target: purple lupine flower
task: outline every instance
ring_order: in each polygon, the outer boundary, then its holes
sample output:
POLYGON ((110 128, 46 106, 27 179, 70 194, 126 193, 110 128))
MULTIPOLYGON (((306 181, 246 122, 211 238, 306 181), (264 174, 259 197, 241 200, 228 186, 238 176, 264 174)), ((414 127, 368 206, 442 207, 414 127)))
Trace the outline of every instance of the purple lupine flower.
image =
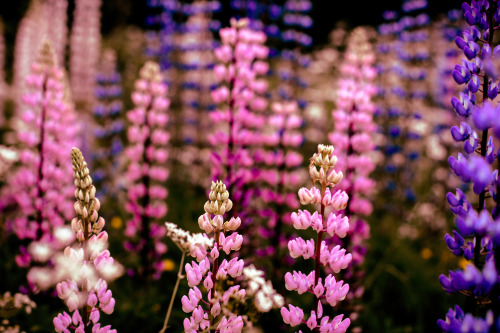
MULTIPOLYGON (((498 81, 489 65, 492 52, 495 31, 499 27, 498 1, 481 0, 463 4, 464 15, 467 22, 472 27, 456 40, 457 46, 462 49, 468 60, 462 59, 462 65, 456 65, 453 76, 458 84, 467 84, 468 90, 460 95, 460 99, 452 99, 453 106, 460 116, 472 119, 459 127, 453 127, 451 131, 453 138, 458 141, 464 141, 465 156, 459 153, 457 159, 451 156, 449 160, 450 167, 463 182, 472 184, 473 191, 478 197, 477 203, 471 203, 462 191, 457 189, 457 196, 448 192, 447 199, 456 218, 457 231, 453 231, 453 237, 447 234, 445 240, 450 251, 458 256, 462 256, 470 262, 464 270, 451 271, 448 277, 441 275, 439 279, 446 292, 453 293, 462 293, 475 299, 467 303, 466 311, 476 313, 480 300, 484 297, 490 297, 494 300, 490 308, 498 308, 498 295, 489 295, 498 283, 498 251, 500 246, 492 239, 496 239, 495 231, 498 202, 497 190, 498 168, 493 166, 495 146, 492 137, 488 137, 489 128, 494 128, 498 114, 497 108, 489 101, 498 95, 498 81), (491 193, 497 205, 493 211, 487 203, 487 193, 491 193), (478 92, 480 87, 482 99, 475 99, 471 93, 478 92), (476 42, 481 36, 483 45, 480 53, 476 42)), ((476 318, 457 307, 454 312, 450 310, 445 321, 439 319, 438 324, 444 332, 489 332, 500 320, 493 311, 488 311, 485 318, 476 318)))

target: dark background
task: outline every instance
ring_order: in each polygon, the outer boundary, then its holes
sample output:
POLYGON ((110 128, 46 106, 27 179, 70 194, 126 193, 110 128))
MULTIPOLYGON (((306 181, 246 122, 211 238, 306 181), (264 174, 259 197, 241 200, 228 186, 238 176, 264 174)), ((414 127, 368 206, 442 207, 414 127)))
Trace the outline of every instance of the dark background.
MULTIPOLYGON (((326 43, 328 34, 338 21, 345 21, 349 27, 364 25, 376 26, 383 23, 382 12, 386 10, 400 10, 402 0, 361 0, 313 0, 313 7, 312 16, 314 20, 314 25, 311 32, 315 45, 326 43)), ((147 5, 147 0, 103 0, 102 11, 102 32, 105 36, 114 29, 124 25, 131 24, 146 28, 145 17, 153 12, 147 5)), ((13 41, 18 24, 29 4, 29 0, 1 0, 0 5, 0 16, 5 25, 7 43, 13 41)), ((427 12, 433 18, 451 9, 460 8, 462 1, 454 0, 430 0, 427 12)), ((223 8, 222 18, 231 17, 231 10, 229 6, 229 0, 222 0, 223 8)), ((68 11, 72 12, 74 1, 70 0, 68 11)), ((229 22, 221 22, 224 27, 229 22)))

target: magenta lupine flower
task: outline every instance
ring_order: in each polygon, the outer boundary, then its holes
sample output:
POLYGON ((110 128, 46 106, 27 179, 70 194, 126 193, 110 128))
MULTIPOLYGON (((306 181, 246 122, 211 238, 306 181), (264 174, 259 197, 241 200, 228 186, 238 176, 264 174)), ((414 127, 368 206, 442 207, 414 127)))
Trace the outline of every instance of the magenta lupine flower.
POLYGON ((107 247, 108 234, 102 230, 105 224, 104 218, 97 216, 100 205, 99 199, 95 197, 96 190, 89 175, 89 170, 81 152, 78 148, 73 148, 71 152, 74 180, 76 187, 75 193, 76 202, 74 206, 76 217, 72 220, 71 225, 79 242, 79 247, 66 247, 64 254, 71 266, 70 270, 57 274, 65 274, 71 276, 64 281, 57 284, 57 293, 59 298, 63 299, 68 308, 69 312, 74 312, 71 316, 65 312, 58 314, 53 320, 54 327, 56 332, 67 332, 82 333, 88 332, 111 333, 117 333, 110 325, 101 327, 99 321, 101 312, 111 314, 114 310, 115 300, 107 286, 107 281, 115 278, 120 275, 121 267, 116 264, 107 247))
POLYGON ((331 273, 325 277, 321 277, 321 266, 336 273, 348 267, 352 259, 352 255, 338 245, 331 248, 323 238, 327 234, 331 237, 345 237, 349 228, 348 218, 337 212, 346 208, 349 196, 342 190, 338 190, 334 193, 332 189, 342 180, 343 174, 334 170, 337 158, 333 153, 333 146, 318 145, 318 152, 312 156, 309 171, 314 185, 317 181, 321 186, 321 190, 314 186, 310 189, 301 188, 298 193, 301 205, 319 205, 321 211, 312 213, 300 210, 291 217, 295 228, 301 230, 311 228, 317 233, 317 240, 305 240, 299 237, 290 241, 288 245, 290 254, 294 258, 302 257, 305 259, 314 258, 314 270, 307 274, 297 271, 285 273, 285 286, 287 290, 296 291, 300 294, 311 292, 314 296, 314 304, 308 317, 302 308, 291 305, 281 308, 281 314, 284 322, 293 327, 304 323, 311 331, 332 332, 340 333, 346 331, 350 324, 350 319, 341 314, 331 318, 324 316, 323 305, 326 303, 333 307, 339 302, 345 299, 349 290, 349 284, 337 280, 331 273), (329 216, 325 216, 329 210, 329 216))
POLYGON ((73 204, 71 200, 72 192, 71 185, 71 167, 64 155, 68 153, 75 142, 77 130, 73 106, 66 100, 65 91, 64 73, 56 64, 50 43, 46 40, 42 45, 37 57, 37 61, 33 63, 31 75, 26 78, 27 85, 30 89, 23 97, 27 110, 21 115, 18 130, 20 162, 7 181, 9 185, 3 188, 0 206, 7 217, 7 226, 20 240, 29 240, 26 247, 21 247, 21 254, 15 258, 18 265, 27 267, 32 259, 39 261, 46 261, 52 252, 68 244, 59 238, 60 232, 64 233, 64 221, 71 218, 73 204), (41 246, 47 250, 48 255, 37 253, 41 246), (9 212, 11 207, 14 212, 9 212))
POLYGON ((266 80, 257 77, 266 73, 269 68, 267 63, 263 60, 267 58, 269 50, 264 44, 266 37, 264 33, 253 31, 248 28, 248 20, 244 19, 238 21, 232 18, 231 27, 220 29, 222 45, 215 50, 215 54, 220 63, 214 69, 217 80, 224 84, 212 91, 213 101, 219 105, 219 109, 211 113, 212 120, 216 125, 215 133, 208 139, 215 149, 212 155, 212 179, 223 178, 233 194, 233 199, 238 203, 238 209, 244 209, 247 205, 246 196, 247 192, 242 188, 252 180, 252 170, 253 164, 252 147, 262 144, 258 130, 264 125, 265 119, 261 113, 267 108, 267 101, 263 96, 267 88, 266 80))
POLYGON ((337 96, 337 107, 332 113, 334 121, 334 131, 329 134, 330 141, 336 144, 336 150, 339 161, 337 165, 338 170, 342 171, 344 176, 343 180, 339 187, 345 191, 350 199, 344 211, 344 215, 350 218, 351 224, 347 239, 342 242, 343 246, 352 252, 352 262, 345 275, 346 281, 350 282, 351 288, 349 298, 361 297, 363 288, 357 281, 364 275, 359 266, 363 263, 366 250, 366 240, 369 236, 369 224, 361 217, 370 215, 373 209, 371 202, 365 197, 371 194, 375 186, 375 182, 369 177, 375 166, 369 155, 375 148, 371 133, 375 133, 376 127, 373 121, 375 106, 372 102, 372 97, 375 93, 376 89, 372 82, 376 74, 373 64, 375 56, 364 29, 358 28, 353 31, 349 38, 344 62, 340 67, 339 90, 337 96))
POLYGON ((140 71, 140 77, 135 84, 135 90, 132 94, 132 100, 136 106, 126 114, 130 123, 128 130, 128 137, 130 144, 125 153, 129 161, 127 172, 127 178, 130 182, 128 189, 128 202, 126 208, 128 212, 132 214, 132 219, 127 223, 125 234, 131 240, 125 244, 127 249, 138 251, 141 257, 141 275, 146 276, 153 274, 158 278, 162 271, 163 265, 160 259, 167 249, 162 240, 165 235, 165 228, 162 223, 167 211, 165 200, 168 194, 165 184, 170 172, 164 167, 169 155, 166 149, 170 136, 165 130, 169 117, 167 113, 170 102, 166 96, 168 87, 162 81, 159 65, 148 61, 140 71))
POLYGON ((236 232, 241 223, 240 217, 232 218, 228 221, 224 221, 223 214, 231 210, 233 205, 225 186, 223 182, 219 181, 217 183, 212 182, 209 198, 204 207, 205 213, 198 218, 199 227, 209 236, 213 233, 214 245, 208 248, 204 256, 197 256, 197 260, 185 265, 186 276, 190 289, 188 294, 181 298, 183 312, 193 314, 184 320, 184 328, 186 332, 199 332, 207 330, 214 332, 241 332, 244 322, 242 317, 231 312, 227 308, 221 311, 230 301, 232 297, 243 298, 247 292, 238 285, 234 284, 225 291, 222 282, 226 280, 233 280, 242 274, 244 261, 233 255, 229 256, 231 252, 239 250, 244 238, 236 232), (198 287, 201 283, 207 292, 206 300, 198 287), (227 259, 220 260, 224 256, 223 251, 227 259))
POLYGON ((100 29, 100 14, 101 0, 76 0, 70 39, 70 79, 73 96, 78 109, 82 108, 88 111, 95 99, 94 92, 98 61, 99 61, 101 40, 100 29))
POLYGON ((286 238, 283 228, 283 224, 290 224, 290 211, 299 208, 299 202, 296 197, 288 193, 288 188, 296 188, 303 180, 303 170, 298 168, 303 163, 303 156, 296 151, 303 142, 303 136, 300 130, 303 120, 299 113, 299 108, 295 101, 272 102, 271 113, 267 120, 265 129, 261 136, 263 144, 262 148, 255 151, 254 156, 255 162, 259 164, 260 168, 256 174, 258 180, 262 182, 258 190, 258 195, 266 205, 258 211, 259 216, 265 219, 266 223, 256 230, 256 234, 264 235, 264 238, 269 240, 266 247, 261 247, 257 253, 264 256, 273 255, 273 264, 278 270, 283 257, 280 248, 283 244, 286 248, 286 238))

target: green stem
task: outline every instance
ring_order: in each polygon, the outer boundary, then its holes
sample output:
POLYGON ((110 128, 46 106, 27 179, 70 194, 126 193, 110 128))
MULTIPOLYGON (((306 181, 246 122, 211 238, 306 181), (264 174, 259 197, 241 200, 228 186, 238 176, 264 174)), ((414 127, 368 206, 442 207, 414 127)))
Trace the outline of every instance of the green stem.
POLYGON ((182 251, 182 257, 181 257, 179 270, 177 275, 177 279, 171 298, 167 312, 164 323, 163 327, 160 331, 159 333, 165 333, 165 332, 168 327, 168 323, 171 313, 173 306, 174 301, 180 282, 180 280, 184 278, 184 275, 182 275, 182 271, 183 269, 186 252, 182 251))

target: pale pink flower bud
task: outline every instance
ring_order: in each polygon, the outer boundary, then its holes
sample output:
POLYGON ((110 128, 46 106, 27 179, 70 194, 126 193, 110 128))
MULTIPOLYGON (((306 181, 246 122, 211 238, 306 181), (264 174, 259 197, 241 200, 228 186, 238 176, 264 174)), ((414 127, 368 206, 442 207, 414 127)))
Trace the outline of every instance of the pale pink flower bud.
POLYGON ((79 306, 79 298, 77 294, 73 293, 67 298, 66 303, 70 312, 72 312, 76 310, 79 306))
POLYGON ((98 323, 98 322, 100 318, 100 314, 99 310, 94 308, 94 309, 91 310, 90 315, 90 319, 94 324, 98 323))
POLYGON ((112 293, 111 290, 107 290, 99 299, 99 300, 101 303, 102 304, 107 304, 111 301, 112 297, 112 293))
POLYGON ((346 208, 349 197, 348 196, 344 191, 339 190, 332 196, 331 201, 331 205, 334 209, 338 211, 346 208))
POLYGON ((311 204, 314 198, 313 194, 306 188, 301 188, 298 192, 299 197, 301 205, 306 205, 311 204))
POLYGON ((322 280, 323 279, 319 278, 317 285, 314 287, 313 292, 317 298, 321 298, 319 297, 323 295, 325 289, 322 284, 322 280))
POLYGON ((96 295, 94 294, 96 293, 91 293, 88 298, 87 302, 87 306, 88 305, 92 307, 95 307, 97 303, 98 300, 96 295))
POLYGON ((308 320, 307 319, 307 324, 308 328, 312 331, 317 327, 317 319, 315 311, 313 310, 308 320))
POLYGON ((227 231, 233 231, 237 229, 241 224, 241 220, 238 216, 237 218, 232 217, 230 220, 224 223, 224 230, 227 231))
POLYGON ((214 260, 219 257, 219 249, 218 251, 217 247, 215 247, 211 250, 210 255, 214 260))
POLYGON ((213 227, 217 230, 219 230, 223 229, 223 223, 224 225, 223 216, 221 215, 215 215, 213 219, 212 218, 212 223, 213 227))
POLYGON ((227 269, 228 274, 232 277, 235 278, 241 275, 243 270, 244 262, 242 259, 238 260, 237 258, 233 258, 228 262, 227 269))
POLYGON ((285 306, 281 308, 281 313, 283 320, 286 324, 288 324, 293 327, 298 325, 302 322, 304 315, 303 310, 298 307, 292 306, 294 305, 289 305, 289 309, 288 310, 285 306))
POLYGON ((65 312, 62 313, 64 314, 58 314, 55 318, 54 316, 53 322, 55 329, 56 332, 70 332, 66 329, 71 323, 71 317, 65 312))
POLYGON ((211 276, 211 272, 209 272, 209 276, 208 274, 206 278, 205 278, 203 283, 204 287, 208 290, 212 289, 214 285, 211 276))
POLYGON ((302 238, 299 237, 297 238, 289 241, 288 246, 289 252, 290 250, 290 255, 292 258, 296 258, 301 256, 305 258, 303 259, 308 259, 314 256, 314 241, 312 240, 307 240, 307 242, 302 239, 302 238))
POLYGON ((181 299, 182 306, 182 310, 187 313, 189 313, 193 311, 196 307, 198 305, 199 299, 198 299, 194 297, 190 297, 188 298, 185 294, 181 299))
POLYGON ((326 230, 329 235, 333 237, 335 235, 336 235, 341 238, 344 238, 349 230, 349 222, 348 217, 343 217, 339 214, 340 215, 337 215, 332 212, 331 212, 327 220, 327 226, 326 230))
POLYGON ((216 317, 216 316, 220 314, 221 310, 221 307, 219 302, 215 302, 215 304, 213 304, 211 311, 212 316, 216 317))
POLYGON ((206 213, 202 215, 201 215, 198 220, 199 227, 205 231, 205 233, 210 234, 213 230, 212 224, 211 223, 209 219, 209 215, 206 213))
POLYGON ((309 228, 311 225, 311 214, 307 211, 303 211, 299 210, 299 214, 295 213, 294 211, 291 215, 291 220, 295 229, 300 230, 309 228))
POLYGON ((306 292, 309 288, 309 284, 308 277, 304 274, 300 272, 295 271, 294 270, 292 275, 289 271, 285 275, 285 285, 286 289, 292 291, 292 290, 296 290, 299 294, 302 294, 306 292))
POLYGON ((185 266, 186 275, 188 282, 189 287, 193 287, 199 284, 202 278, 202 274, 201 273, 198 265, 194 262, 193 261, 192 265, 188 263, 185 266))
POLYGON ((73 325, 77 326, 78 325, 82 322, 82 318, 78 310, 77 310, 73 313, 72 317, 72 321, 73 325))

